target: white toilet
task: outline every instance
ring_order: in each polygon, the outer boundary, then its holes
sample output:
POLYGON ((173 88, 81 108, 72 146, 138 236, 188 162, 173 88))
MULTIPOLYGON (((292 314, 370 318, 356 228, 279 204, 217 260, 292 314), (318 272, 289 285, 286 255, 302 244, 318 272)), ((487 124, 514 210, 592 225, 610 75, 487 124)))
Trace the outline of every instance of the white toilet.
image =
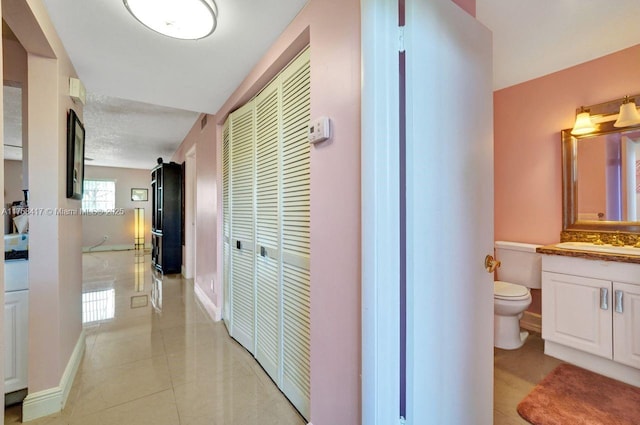
POLYGON ((519 322, 524 312, 529 306, 531 302, 530 288, 541 289, 541 255, 536 252, 537 245, 513 242, 495 241, 495 248, 496 259, 500 261, 501 265, 497 270, 497 276, 498 280, 494 282, 494 346, 503 349, 516 349, 521 347, 528 336, 528 332, 521 332, 519 322))

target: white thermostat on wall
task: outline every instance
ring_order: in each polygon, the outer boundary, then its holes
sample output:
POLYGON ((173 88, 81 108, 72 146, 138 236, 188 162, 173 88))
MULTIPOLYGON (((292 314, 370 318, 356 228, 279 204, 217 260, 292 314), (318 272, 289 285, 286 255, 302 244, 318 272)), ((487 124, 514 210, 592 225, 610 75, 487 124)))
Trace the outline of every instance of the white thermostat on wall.
POLYGON ((308 130, 309 142, 313 144, 325 141, 331 138, 331 120, 327 117, 320 117, 310 123, 308 130))

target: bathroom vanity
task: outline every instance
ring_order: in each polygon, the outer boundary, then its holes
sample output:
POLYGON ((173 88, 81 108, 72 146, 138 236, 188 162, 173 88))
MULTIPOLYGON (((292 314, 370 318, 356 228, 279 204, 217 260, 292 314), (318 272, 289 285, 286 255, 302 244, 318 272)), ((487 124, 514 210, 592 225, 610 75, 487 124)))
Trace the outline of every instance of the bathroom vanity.
POLYGON ((554 357, 610 377, 635 385, 640 387, 640 249, 633 255, 600 251, 590 252, 585 249, 560 248, 556 244, 537 249, 542 254, 542 336, 545 341, 545 353, 554 357))
POLYGON ((542 336, 545 341, 545 353, 565 361, 640 387, 640 175, 635 171, 640 158, 640 127, 620 125, 616 122, 623 99, 616 100, 584 107, 593 116, 598 116, 598 124, 589 133, 576 135, 569 129, 561 130, 562 158, 562 221, 561 243, 537 248, 542 255, 542 336))

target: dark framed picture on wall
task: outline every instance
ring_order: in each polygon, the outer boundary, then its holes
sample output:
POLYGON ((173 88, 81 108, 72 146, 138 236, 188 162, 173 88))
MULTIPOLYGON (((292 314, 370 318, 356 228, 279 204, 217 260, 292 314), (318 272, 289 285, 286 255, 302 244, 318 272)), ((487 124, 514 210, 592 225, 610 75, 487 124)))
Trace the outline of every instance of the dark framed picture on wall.
POLYGON ((70 109, 68 114, 67 129, 67 189, 66 197, 69 198, 81 200, 83 196, 84 164, 85 134, 85 130, 79 118, 73 109, 70 109))
POLYGON ((148 189, 144 188, 132 188, 131 191, 131 201, 148 201, 148 189))

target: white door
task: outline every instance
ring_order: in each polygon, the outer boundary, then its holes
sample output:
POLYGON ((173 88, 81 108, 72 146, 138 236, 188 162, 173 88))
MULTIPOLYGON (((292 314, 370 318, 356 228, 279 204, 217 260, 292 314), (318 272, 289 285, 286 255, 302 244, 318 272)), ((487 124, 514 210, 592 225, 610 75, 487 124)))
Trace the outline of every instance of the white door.
POLYGON ((231 138, 233 142, 231 152, 231 191, 230 195, 231 199, 231 241, 230 245, 231 263, 231 335, 252 353, 254 353, 255 325, 255 260, 254 256, 255 240, 255 228, 254 169, 255 165, 254 146, 255 134, 254 106, 251 102, 231 114, 231 138))
POLYGON ((452 2, 443 0, 406 0, 405 54, 406 58, 406 266, 407 295, 406 300, 407 337, 406 342, 406 418, 408 424, 488 425, 493 423, 493 277, 484 270, 484 256, 493 252, 493 138, 492 41, 490 31, 452 2))
POLYGON ((380 425, 399 422, 400 416, 406 417, 406 424, 492 424, 493 408, 493 277, 484 271, 483 256, 493 252, 493 213, 492 52, 490 32, 449 0, 406 0, 405 32, 398 34, 398 4, 373 0, 362 0, 363 77, 362 108, 362 184, 363 400, 363 423, 380 425), (406 81, 398 64, 406 64, 406 81), (406 294, 401 282, 406 272, 406 294), (406 117, 399 112, 406 104, 406 117), (406 140, 399 136, 406 127, 406 140), (401 91, 399 81, 407 84, 401 91), (401 330, 406 319, 406 333, 401 330))
POLYGON ((275 382, 279 385, 280 357, 281 339, 280 335, 281 317, 280 301, 281 297, 280 286, 280 218, 279 195, 280 176, 279 169, 280 132, 279 119, 279 93, 277 85, 270 85, 255 98, 256 120, 256 224, 256 251, 256 344, 255 357, 275 382))
POLYGON ((640 286, 614 282, 613 287, 614 291, 613 296, 613 300, 614 350, 614 360, 621 363, 640 369, 640 286))
POLYGON ((284 393, 305 418, 310 419, 310 332, 310 199, 310 146, 308 142, 307 125, 310 119, 310 53, 307 49, 281 74, 282 84, 282 118, 281 175, 282 241, 281 245, 282 267, 282 389, 284 393))
POLYGON ((230 143, 230 129, 229 120, 224 122, 223 135, 223 224, 223 297, 224 301, 222 314, 224 322, 228 330, 231 331, 231 287, 230 283, 231 275, 231 257, 230 250, 231 220, 230 173, 230 152, 231 148, 230 143))

